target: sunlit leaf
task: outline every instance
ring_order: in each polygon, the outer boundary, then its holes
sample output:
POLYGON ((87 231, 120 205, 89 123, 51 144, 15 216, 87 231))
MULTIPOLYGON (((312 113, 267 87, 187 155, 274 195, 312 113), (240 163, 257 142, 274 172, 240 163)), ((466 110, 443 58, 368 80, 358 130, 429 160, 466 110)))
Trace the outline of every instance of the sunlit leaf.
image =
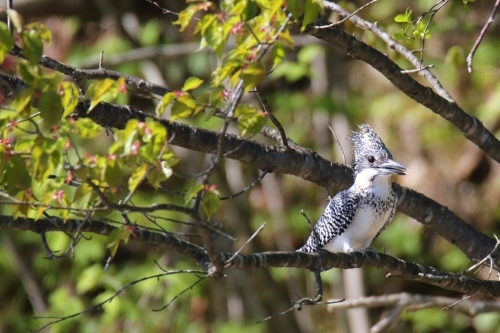
POLYGON ((130 192, 134 192, 136 189, 140 184, 143 179, 145 179, 147 173, 150 167, 151 166, 145 163, 142 163, 139 167, 135 169, 129 179, 128 186, 130 192))
POLYGON ((197 193, 204 188, 204 185, 202 184, 198 184, 192 187, 187 190, 184 196, 186 206, 187 205, 188 205, 197 193))
POLYGON ((287 7, 288 9, 292 14, 295 19, 299 19, 302 15, 304 12, 304 1, 302 0, 287 0, 287 7))
POLYGON ((123 241, 124 244, 127 244, 129 240, 132 233, 130 227, 128 226, 123 226, 119 228, 112 231, 108 238, 108 244, 106 248, 110 250, 111 256, 112 257, 114 257, 116 253, 121 242, 123 241))
POLYGON ((241 77, 243 80, 244 86, 246 91, 248 91, 255 87, 265 78, 266 74, 266 70, 264 66, 261 62, 253 62, 246 68, 242 71, 241 77))
POLYGON ((187 91, 195 89, 199 87, 203 82, 204 81, 196 77, 189 77, 185 82, 183 88, 182 86, 182 91, 187 91))
POLYGON ((214 215, 218 208, 220 201, 220 199, 219 192, 215 190, 211 190, 204 193, 201 202, 201 206, 203 210, 209 219, 214 215))
POLYGON ((80 95, 77 86, 72 82, 65 81, 61 84, 60 89, 60 93, 62 96, 61 100, 63 108, 64 108, 64 112, 62 116, 63 118, 67 117, 74 112, 75 109, 78 104, 80 95))
POLYGON ((35 31, 31 30, 25 30, 22 35, 23 43, 23 52, 30 63, 30 64, 34 64, 38 63, 43 53, 43 43, 39 35, 35 31))
POLYGON ((14 39, 8 28, 6 23, 0 21, 0 64, 4 63, 5 58, 12 48, 14 44, 14 39))
POLYGON ((113 86, 116 85, 116 81, 107 77, 106 79, 99 81, 94 81, 89 87, 87 92, 87 96, 91 99, 91 103, 88 111, 90 111, 98 104, 102 101, 105 94, 110 91, 113 86))
POLYGON ((84 139, 90 139, 95 137, 101 133, 102 129, 102 127, 95 122, 89 118, 79 118, 75 121, 74 125, 74 129, 75 128, 79 136, 84 139))
POLYGON ((50 90, 42 93, 39 99, 38 107, 41 113, 41 116, 47 126, 51 127, 59 123, 63 114, 63 106, 61 102, 61 98, 57 92, 53 90, 50 90))
POLYGON ((173 105, 171 111, 171 115, 172 113, 171 119, 172 121, 178 119, 189 117, 193 112, 195 108, 196 104, 194 100, 191 95, 187 94, 183 94, 177 98, 177 100, 173 105))
POLYGON ((17 33, 21 33, 23 29, 24 22, 23 18, 19 13, 18 11, 9 8, 8 10, 7 8, 7 14, 9 17, 13 25, 16 29, 17 33))
POLYGON ((285 56, 285 48, 283 44, 279 42, 275 42, 273 46, 272 58, 273 60, 273 67, 275 67, 277 66, 284 60, 285 56))
POLYGON ((304 15, 301 28, 301 31, 304 31, 309 24, 315 21, 318 17, 318 16, 322 11, 322 2, 318 0, 305 0, 304 7, 304 15))
POLYGON ((169 104, 174 100, 176 96, 174 92, 168 92, 163 96, 161 101, 158 104, 156 108, 156 116, 160 118, 164 111, 165 113, 165 109, 167 106, 169 104))

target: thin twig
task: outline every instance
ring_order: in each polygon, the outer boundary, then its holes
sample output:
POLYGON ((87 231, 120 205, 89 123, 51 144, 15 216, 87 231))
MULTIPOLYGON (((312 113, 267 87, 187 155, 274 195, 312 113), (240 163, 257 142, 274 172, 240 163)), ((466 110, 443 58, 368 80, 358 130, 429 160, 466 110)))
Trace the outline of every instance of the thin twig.
MULTIPOLYGON (((10 17, 11 16, 7 14, 7 21, 8 29, 10 32, 12 36, 13 34, 13 25, 12 21, 10 17)), ((11 10, 13 9, 13 0, 7 0, 7 8, 11 10)))
POLYGON ((267 100, 263 97, 261 97, 260 89, 256 88, 255 93, 261 104, 264 110, 273 124, 275 125, 278 130, 280 134, 282 143, 285 147, 289 148, 287 137, 283 127, 279 121, 272 113, 267 100))
POLYGON ((250 184, 244 188, 239 192, 235 194, 230 195, 225 197, 221 197, 220 200, 230 200, 244 193, 253 187, 259 182, 263 180, 263 179, 269 172, 268 170, 264 170, 260 176, 254 181, 250 184))
POLYGON ((320 238, 312 224, 310 220, 303 209, 301 209, 300 213, 306 220, 312 231, 313 236, 315 241, 316 247, 318 248, 320 244, 320 238))
POLYGON ((234 258, 238 256, 243 249, 255 238, 260 231, 262 231, 266 224, 267 223, 263 223, 252 235, 240 248, 240 249, 235 252, 227 261, 226 259, 225 265, 229 264, 234 258))
POLYGON ((183 290, 170 300, 167 304, 162 307, 158 309, 152 309, 152 311, 157 312, 164 310, 166 308, 172 303, 179 297, 186 292, 193 289, 194 286, 201 282, 209 276, 205 275, 203 276, 202 276, 196 281, 188 287, 187 288, 183 290))
POLYGON ((405 70, 399 72, 403 74, 416 73, 421 72, 430 68, 432 68, 435 66, 432 64, 428 65, 427 65, 421 68, 417 68, 409 70, 405 70))
POLYGON ((330 24, 329 25, 319 26, 315 26, 315 28, 319 29, 323 29, 332 27, 340 24, 344 22, 357 13, 366 7, 372 4, 373 3, 379 1, 377 0, 373 0, 362 6, 353 12, 349 15, 345 17, 341 20, 330 24))
POLYGON ((334 132, 333 128, 330 126, 328 126, 338 145, 341 151, 343 159, 343 164, 346 165, 347 165, 345 154, 343 149, 342 145, 341 145, 339 140, 334 132))
POLYGON ((483 27, 474 45, 466 59, 468 71, 470 73, 472 73, 472 62, 474 55, 483 39, 486 34, 486 33, 493 21, 497 11, 500 4, 500 0, 497 0, 487 21, 483 27))
POLYGON ((127 288, 131 286, 147 280, 153 279, 157 279, 164 276, 175 274, 185 273, 194 274, 206 274, 205 272, 197 270, 179 270, 177 271, 172 271, 142 278, 128 283, 120 289, 110 297, 103 301, 95 305, 80 312, 75 313, 67 316, 62 317, 56 316, 39 316, 33 318, 42 319, 58 319, 53 321, 52 321, 37 329, 30 331, 34 332, 38 332, 52 325, 63 321, 68 319, 73 318, 97 309, 100 309, 104 304, 109 303, 116 297, 126 290, 127 288))

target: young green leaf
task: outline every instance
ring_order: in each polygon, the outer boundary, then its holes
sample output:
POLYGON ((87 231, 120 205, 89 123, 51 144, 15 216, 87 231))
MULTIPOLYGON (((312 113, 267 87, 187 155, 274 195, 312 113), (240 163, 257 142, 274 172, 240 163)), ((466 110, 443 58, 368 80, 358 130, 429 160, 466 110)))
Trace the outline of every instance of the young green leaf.
POLYGON ((189 117, 193 112, 196 106, 195 100, 188 94, 183 94, 177 98, 177 101, 173 105, 171 111, 172 117, 171 115, 171 120, 174 121, 174 120, 189 117))
POLYGON ((174 100, 176 96, 174 92, 168 92, 163 96, 161 101, 158 104, 156 108, 156 116, 160 118, 164 111, 165 113, 165 109, 167 106, 169 104, 174 100))
POLYGON ((122 240, 126 245, 132 233, 130 226, 123 226, 119 228, 114 230, 113 230, 108 238, 108 244, 106 248, 108 248, 109 249, 111 253, 111 257, 114 257, 121 242, 122 240))
POLYGON ((63 118, 67 117, 72 114, 78 104, 79 100, 79 91, 76 85, 72 82, 64 81, 66 82, 61 83, 59 91, 62 96, 61 100, 63 108, 64 108, 64 112, 62 116, 63 118))
POLYGON ((145 177, 148 172, 150 165, 146 164, 147 163, 142 163, 139 167, 135 169, 129 179, 128 186, 130 192, 131 192, 135 191, 138 186, 139 186, 141 182, 145 177))
POLYGON ((4 22, 0 22, 0 41, 1 39, 0 46, 0 64, 4 63, 5 58, 12 48, 14 44, 14 39, 7 26, 4 22))
POLYGON ((40 111, 42 119, 47 126, 51 127, 59 123, 63 114, 63 106, 61 102, 61 98, 57 92, 53 90, 49 90, 41 94, 38 107, 40 111))
POLYGON ((216 190, 210 190, 205 192, 202 198, 201 203, 202 208, 205 213, 209 219, 214 215, 218 208, 220 201, 220 196, 218 191, 216 190))
POLYGON ((96 81, 91 84, 87 92, 88 97, 92 100, 88 111, 89 112, 98 104, 103 100, 105 94, 110 91, 113 86, 116 85, 116 81, 107 77, 106 79, 100 81, 96 81))
POLYGON ((198 184, 188 189, 184 196, 185 201, 185 205, 189 205, 191 201, 198 192, 204 188, 204 185, 202 184, 198 184))
POLYGON ((189 77, 185 82, 183 87, 182 90, 183 91, 187 91, 195 89, 199 87, 203 82, 204 81, 196 77, 189 77))
POLYGON ((253 62, 246 68, 242 71, 241 77, 243 80, 245 91, 248 91, 254 88, 264 79, 266 75, 266 71, 264 65, 260 62, 253 62))

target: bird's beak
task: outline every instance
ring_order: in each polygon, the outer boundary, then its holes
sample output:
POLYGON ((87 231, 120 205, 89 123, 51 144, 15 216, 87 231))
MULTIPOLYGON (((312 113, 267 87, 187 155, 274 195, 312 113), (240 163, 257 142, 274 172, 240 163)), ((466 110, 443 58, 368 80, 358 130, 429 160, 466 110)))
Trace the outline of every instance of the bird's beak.
POLYGON ((389 159, 389 160, 379 165, 378 168, 383 169, 389 173, 401 175, 406 175, 408 171, 408 168, 401 164, 392 160, 393 159, 389 159))

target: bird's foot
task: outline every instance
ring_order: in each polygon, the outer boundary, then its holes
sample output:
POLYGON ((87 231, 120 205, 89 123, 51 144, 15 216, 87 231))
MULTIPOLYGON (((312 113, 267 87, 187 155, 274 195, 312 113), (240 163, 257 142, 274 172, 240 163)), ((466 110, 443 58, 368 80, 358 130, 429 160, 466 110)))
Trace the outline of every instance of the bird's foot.
POLYGON ((345 252, 353 254, 355 253, 359 253, 363 256, 365 257, 366 256, 378 258, 378 253, 375 249, 371 247, 368 247, 364 249, 349 249, 345 252))
POLYGON ((294 308, 300 311, 304 305, 313 305, 320 304, 322 300, 322 296, 321 295, 317 295, 316 298, 300 298, 298 301, 292 300, 293 305, 294 303, 294 308))

